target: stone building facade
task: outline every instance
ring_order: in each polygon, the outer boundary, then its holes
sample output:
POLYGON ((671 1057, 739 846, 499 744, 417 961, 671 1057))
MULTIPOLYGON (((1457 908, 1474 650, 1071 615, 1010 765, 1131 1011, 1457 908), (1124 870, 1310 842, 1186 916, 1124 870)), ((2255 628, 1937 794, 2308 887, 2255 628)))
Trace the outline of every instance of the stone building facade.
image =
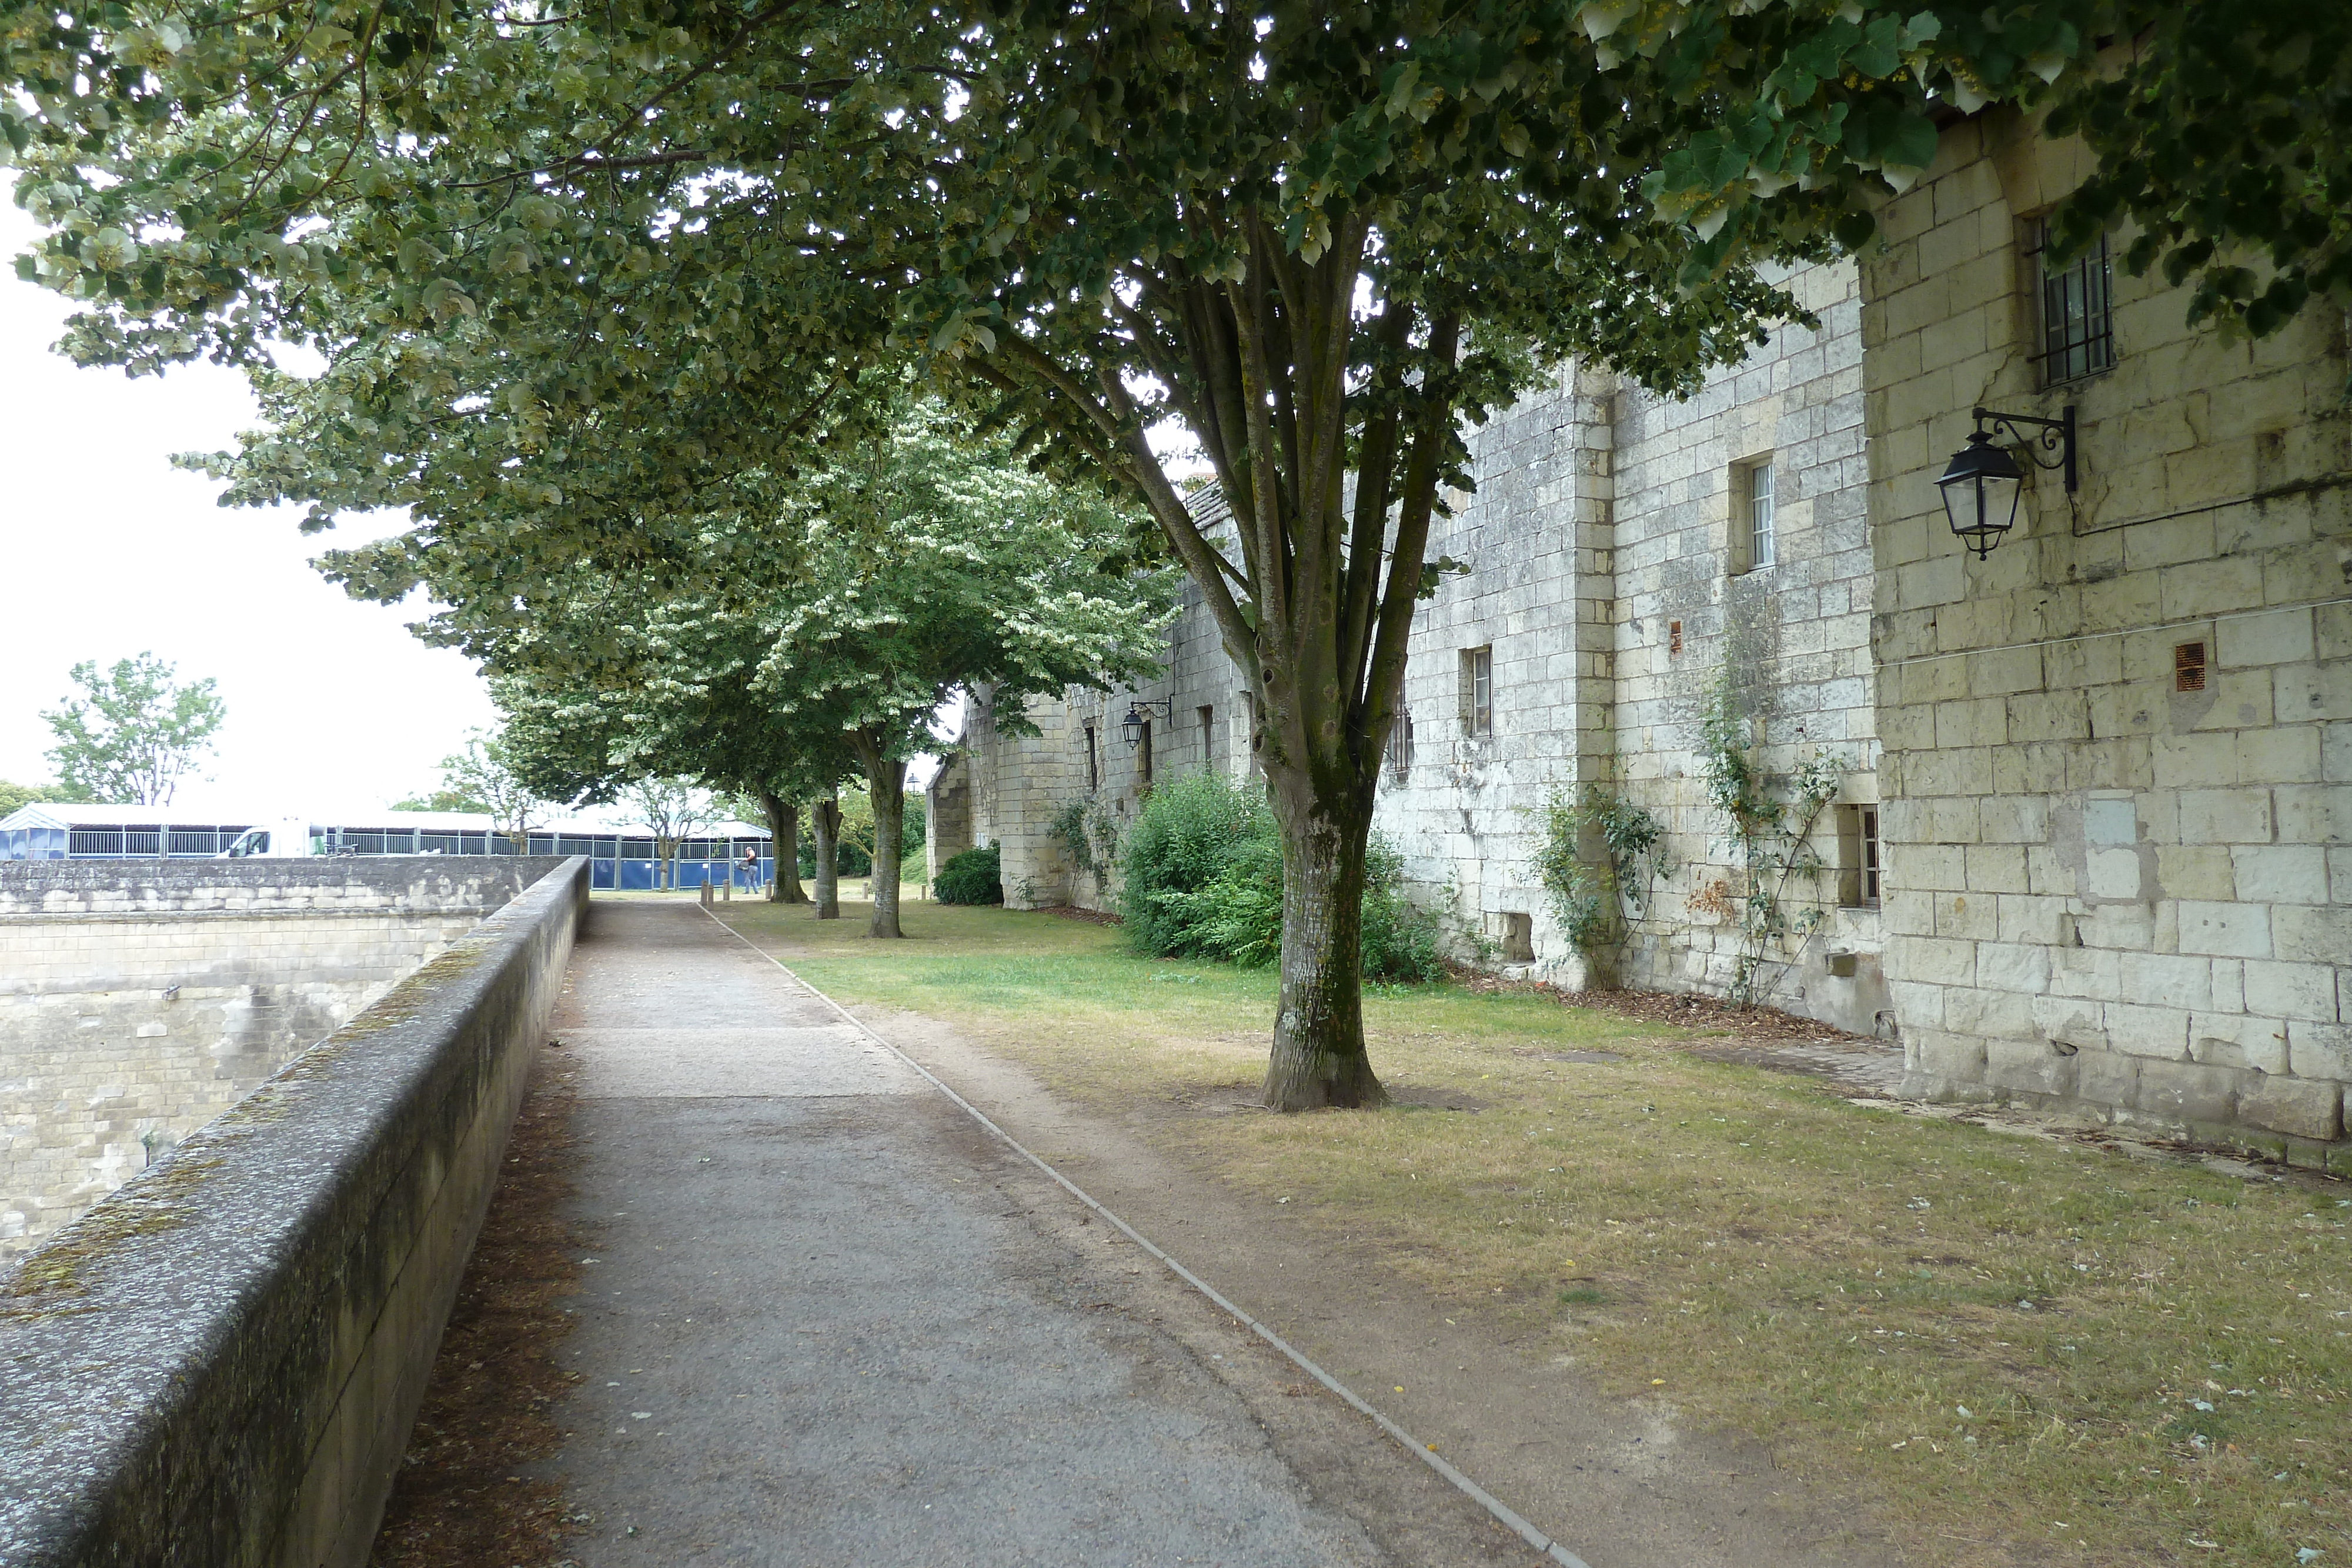
POLYGON ((2343 1086, 2352 1069, 2352 531, 2344 319, 2313 308, 2271 340, 2233 342, 2186 326, 2183 293, 2097 262, 2050 269, 2037 255, 2035 219, 2087 172, 2077 147, 2043 139, 2015 115, 1986 114, 1953 125, 1927 179, 1885 208, 1886 245, 1862 261, 1864 352, 1877 606, 1874 626, 1887 861, 1886 962, 1915 1092, 1949 1097, 2078 1101, 2156 1125, 2252 1138, 2306 1160, 2342 1136, 2343 1086), (2071 496, 2054 472, 2034 473, 2015 534, 1981 560, 1957 547, 1932 482, 1982 407, 2050 417, 2075 409, 2081 482, 2071 496))
MULTIPOLYGON (((1646 988, 1732 992, 1903 1043, 1912 1092, 1948 1099, 2025 1099, 2317 1160, 2347 1157, 2342 1103, 2352 1059, 2352 564, 2344 320, 2315 309, 2273 340, 2231 343, 2185 326, 2182 293, 2093 258, 2060 268, 2039 252, 2036 219, 2083 174, 2079 152, 1997 110, 1953 122, 1928 177, 1885 204, 1876 248, 1789 279, 1814 316, 1679 402, 1575 367, 1472 435, 1476 489, 1436 526, 1430 549, 1471 564, 1417 614, 1405 687, 1410 727, 1393 748, 1376 821, 1404 854, 1414 896, 1456 922, 1465 955, 1571 986, 1609 972, 1646 988), (1580 955, 1533 868, 1552 801, 1605 789, 1661 823, 1664 871, 1621 946, 1580 955), (1818 872, 1772 879, 1783 934, 1757 939, 1741 918, 1757 874, 1709 794, 1706 715, 1727 696, 1756 764, 1780 789, 1810 763, 1828 791, 1805 842, 1818 872), (2032 472, 2014 534, 1979 560, 1952 532, 1935 481, 1983 407, 2051 418, 2075 408, 2080 486, 2032 472)), ((1164 679, 1144 690, 1032 704, 1017 736, 978 697, 960 752, 933 789, 943 845, 999 841, 1013 903, 1103 904, 1113 889, 1092 872, 1152 776, 1197 767, 1247 769, 1247 698, 1197 601, 1187 601, 1164 679), (1148 743, 1119 738, 1130 702, 1153 718, 1148 743)))

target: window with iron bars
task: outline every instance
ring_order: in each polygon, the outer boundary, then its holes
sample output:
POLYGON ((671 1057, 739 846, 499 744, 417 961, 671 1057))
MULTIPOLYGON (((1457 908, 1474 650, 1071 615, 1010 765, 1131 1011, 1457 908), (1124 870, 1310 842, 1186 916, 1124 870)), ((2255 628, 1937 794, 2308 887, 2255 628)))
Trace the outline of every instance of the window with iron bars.
POLYGON ((1414 759, 1414 729, 1412 717, 1409 711, 1400 711, 1396 716, 1387 745, 1387 763, 1391 780, 1402 783, 1408 779, 1414 759))
POLYGON ((2030 255, 2039 285, 2042 342, 2039 359, 2044 386, 2057 386, 2112 369, 2116 358, 2112 316, 2111 263, 2107 238, 2103 233, 2092 247, 2071 260, 2060 263, 2050 258, 2048 224, 2038 219, 2033 225, 2030 255))
POLYGON ((1836 814, 1839 840, 1839 870, 1840 904, 1851 908, 1877 908, 1881 901, 1882 858, 1878 808, 1875 804, 1839 805, 1836 814))

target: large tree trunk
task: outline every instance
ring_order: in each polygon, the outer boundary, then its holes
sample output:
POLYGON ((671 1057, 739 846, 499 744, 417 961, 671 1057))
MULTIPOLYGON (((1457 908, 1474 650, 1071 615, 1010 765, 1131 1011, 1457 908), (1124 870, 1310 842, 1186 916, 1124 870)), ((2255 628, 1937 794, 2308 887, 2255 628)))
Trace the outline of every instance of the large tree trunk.
POLYGON ((841 817, 837 800, 828 798, 815 802, 811 810, 814 848, 814 915, 819 921, 840 918, 836 854, 841 817))
POLYGON ((791 904, 809 902, 800 883, 797 865, 798 806, 763 789, 759 796, 772 832, 772 850, 775 871, 767 891, 768 901, 791 904))
POLYGON ((1335 815, 1307 778, 1291 768, 1270 780, 1269 797, 1284 841, 1284 908, 1279 1002, 1264 1098, 1267 1106, 1287 1112, 1329 1107, 1361 1108, 1385 1104, 1389 1097, 1371 1069, 1364 1038, 1361 1008, 1361 916, 1370 814, 1368 801, 1335 815))
MULTIPOLYGON (((1230 212, 1244 267, 1146 289, 1143 309, 1129 309, 1116 288, 1104 300, 1158 357, 1171 404, 1215 469, 1230 517, 1203 531, 1151 448, 1140 411, 1117 376, 1104 371, 1090 417, 1168 537, 1256 698, 1254 739, 1285 840, 1286 860, 1282 997, 1266 1085, 1267 1103, 1281 1110, 1378 1103, 1385 1097, 1365 1057, 1360 1009, 1360 900, 1374 779, 1399 706, 1415 605, 1433 589, 1426 549, 1439 486, 1464 455, 1455 429, 1463 349, 1456 309, 1423 310, 1409 263, 1399 261, 1401 283, 1368 317, 1359 298, 1373 228, 1369 208, 1339 215, 1315 257, 1295 248, 1271 215, 1246 205, 1230 212)), ((1057 398, 1085 400, 1092 390, 1053 369, 1033 372, 1034 346, 1008 343, 999 381, 1040 374, 1057 398)))
POLYGON ((886 756, 883 747, 868 737, 856 737, 856 746, 866 771, 875 825, 869 885, 872 910, 868 936, 878 938, 903 937, 899 921, 899 898, 902 848, 905 761, 886 756))

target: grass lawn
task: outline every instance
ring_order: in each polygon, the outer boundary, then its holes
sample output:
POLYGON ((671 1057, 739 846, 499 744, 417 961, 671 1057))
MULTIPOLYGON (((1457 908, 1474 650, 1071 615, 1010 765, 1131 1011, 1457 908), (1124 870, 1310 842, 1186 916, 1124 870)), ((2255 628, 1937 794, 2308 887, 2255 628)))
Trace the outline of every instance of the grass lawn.
MULTIPOLYGON (((1691 1033, 1565 1008, 1546 998, 1441 988, 1372 995, 1365 1009, 1376 1069, 1413 1103, 1381 1112, 1158 1117, 1145 1134, 1253 1198, 1291 1197, 1331 1231, 1381 1237, 1397 1270, 1443 1298, 1549 1322, 1603 1386, 1768 1438, 1783 1466, 1875 1507, 1926 1560, 2062 1562, 2352 1565, 2352 1186, 2300 1175, 2276 1183, 1853 1104, 1816 1081, 1706 1060, 1676 1049, 1691 1033)), ((904 1008, 954 1022, 1087 1108, 1116 1113, 1257 1084, 1276 996, 1273 974, 1132 956, 1115 930, 1052 916, 908 903, 906 943, 866 940, 862 908, 820 925, 803 909, 737 902, 724 917, 839 1000, 904 1008)))

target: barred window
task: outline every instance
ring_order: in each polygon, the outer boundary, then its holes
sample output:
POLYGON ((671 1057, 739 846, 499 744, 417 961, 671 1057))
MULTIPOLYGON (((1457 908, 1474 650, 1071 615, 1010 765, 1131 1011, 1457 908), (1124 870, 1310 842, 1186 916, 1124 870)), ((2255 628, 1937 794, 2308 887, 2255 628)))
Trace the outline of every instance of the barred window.
POLYGON ((1882 868, 1878 807, 1873 804, 1838 806, 1840 904, 1848 908, 1874 908, 1880 905, 1882 868))
POLYGON ((1402 783, 1408 779, 1414 759, 1414 727, 1411 711, 1402 711, 1396 716, 1387 747, 1387 759, 1391 779, 1396 782, 1402 783))
POLYGON ((2093 246, 2070 261, 2056 264, 2050 258, 2047 222, 2034 223, 2032 253, 2040 284, 2042 335, 2042 368, 2044 385, 2054 386, 2105 371, 2115 364, 2110 256, 2107 238, 2103 233, 2093 246))

